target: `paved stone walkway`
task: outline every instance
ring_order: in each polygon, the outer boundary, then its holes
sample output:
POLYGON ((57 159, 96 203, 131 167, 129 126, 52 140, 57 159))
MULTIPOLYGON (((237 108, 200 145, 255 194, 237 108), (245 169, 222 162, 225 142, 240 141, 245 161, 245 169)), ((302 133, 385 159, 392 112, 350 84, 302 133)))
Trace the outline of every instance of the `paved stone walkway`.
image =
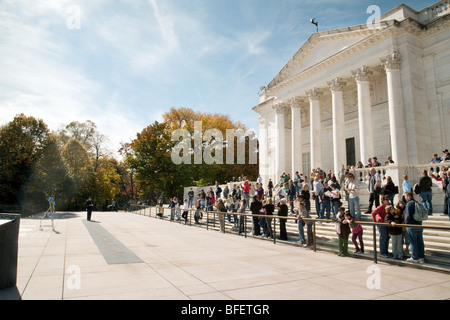
POLYGON ((18 278, 17 287, 0 291, 0 299, 47 300, 75 299, 90 300, 98 299, 115 300, 121 299, 154 300, 310 300, 425 299, 450 299, 450 274, 429 271, 380 263, 376 265, 368 260, 340 257, 328 252, 317 252, 307 249, 219 232, 127 213, 93 212, 93 222, 86 222, 85 213, 60 213, 55 221, 56 232, 52 231, 49 221, 42 231, 39 230, 40 219, 25 218, 21 220, 19 243, 18 278))

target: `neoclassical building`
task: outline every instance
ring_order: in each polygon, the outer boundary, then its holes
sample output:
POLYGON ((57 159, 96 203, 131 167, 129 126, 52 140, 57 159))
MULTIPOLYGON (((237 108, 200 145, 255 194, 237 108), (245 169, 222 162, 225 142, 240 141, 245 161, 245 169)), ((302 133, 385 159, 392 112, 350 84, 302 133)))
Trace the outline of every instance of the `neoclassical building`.
POLYGON ((364 164, 375 155, 382 164, 390 154, 397 165, 413 165, 429 163, 433 153, 441 154, 443 150, 450 147, 450 17, 449 0, 445 0, 418 12, 404 4, 382 15, 378 25, 361 25, 314 33, 275 77, 262 91, 259 104, 252 109, 259 114, 260 172, 264 181, 277 181, 283 172, 293 174, 296 170, 308 175, 312 167, 336 172, 344 165, 354 165, 359 159, 364 164))

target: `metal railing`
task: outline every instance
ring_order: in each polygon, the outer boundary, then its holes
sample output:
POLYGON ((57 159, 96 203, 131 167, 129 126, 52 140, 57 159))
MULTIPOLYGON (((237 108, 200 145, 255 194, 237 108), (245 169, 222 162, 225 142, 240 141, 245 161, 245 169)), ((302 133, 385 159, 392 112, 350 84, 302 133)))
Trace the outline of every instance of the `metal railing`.
MULTIPOLYGON (((206 226, 207 231, 211 227, 216 229, 216 216, 220 215, 224 215, 223 219, 225 219, 225 215, 238 215, 239 217, 238 231, 240 231, 240 222, 241 217, 244 217, 243 225, 244 225, 242 233, 246 239, 247 237, 247 221, 248 217, 262 217, 271 219, 272 227, 272 235, 274 245, 277 241, 276 232, 277 220, 285 219, 286 220, 300 220, 295 217, 289 216, 285 216, 258 214, 231 212, 226 212, 211 210, 202 210, 203 215, 206 215, 206 221, 196 224, 200 226, 206 226)), ((175 220, 176 214, 174 211, 174 219, 171 219, 172 212, 168 215, 163 214, 168 210, 176 210, 171 208, 162 208, 163 212, 162 216, 158 216, 160 209, 159 207, 155 207, 140 205, 134 205, 131 212, 135 213, 144 211, 142 215, 146 216, 147 208, 148 210, 148 216, 152 217, 152 208, 155 210, 154 218, 167 219, 173 222, 183 223, 182 212, 187 210, 180 209, 179 219, 175 220)), ((378 263, 377 242, 377 226, 383 226, 390 227, 390 224, 386 223, 363 221, 355 221, 355 223, 363 225, 372 226, 373 230, 373 259, 374 263, 378 263)), ((334 223, 337 221, 330 219, 302 218, 304 222, 313 221, 313 241, 312 248, 315 252, 317 251, 316 230, 316 223, 321 222, 330 223, 334 223)), ((404 227, 428 229, 441 230, 450 231, 450 226, 415 225, 407 224, 396 224, 395 227, 404 227)), ((192 215, 197 209, 189 208, 185 223, 189 221, 189 225, 192 226, 192 215)), ((226 225, 224 224, 223 232, 226 233, 226 225)))

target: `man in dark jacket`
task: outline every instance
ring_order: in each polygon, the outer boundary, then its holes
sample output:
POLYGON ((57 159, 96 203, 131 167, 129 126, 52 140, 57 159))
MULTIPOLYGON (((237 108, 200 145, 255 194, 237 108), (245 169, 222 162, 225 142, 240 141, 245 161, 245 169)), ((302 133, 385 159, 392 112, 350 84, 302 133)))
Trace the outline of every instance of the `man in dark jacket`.
MULTIPOLYGON (((288 215, 288 207, 285 199, 282 199, 279 204, 278 207, 279 205, 278 215, 280 216, 287 217, 288 215)), ((279 239, 282 240, 288 240, 286 228, 286 223, 287 219, 282 219, 284 218, 280 219, 280 235, 279 239)))
POLYGON ((294 213, 293 208, 294 210, 294 205, 293 201, 295 200, 296 196, 296 191, 297 193, 293 180, 290 180, 289 182, 289 186, 287 195, 290 203, 290 209, 291 213, 294 213))
MULTIPOLYGON (((253 198, 253 201, 250 206, 250 210, 252 214, 253 215, 259 215, 262 207, 262 202, 257 199, 259 198, 255 195, 253 198)), ((252 217, 253 227, 253 235, 258 236, 262 235, 261 234, 260 231, 259 218, 261 217, 255 216, 252 217)))
POLYGON ((91 217, 94 206, 94 201, 93 203, 92 197, 89 197, 87 201, 86 202, 87 217, 87 221, 91 221, 91 217))
MULTIPOLYGON (((410 243, 411 251, 411 258, 407 259, 408 262, 421 263, 425 263, 424 257, 424 253, 423 228, 417 227, 406 227, 407 235, 410 243)), ((405 198, 407 202, 405 209, 405 224, 416 225, 422 225, 422 222, 414 219, 414 216, 416 204, 411 192, 405 192, 405 198)))
POLYGON ((423 205, 428 211, 431 216, 433 211, 432 202, 432 181, 428 174, 427 170, 422 170, 421 173, 421 177, 419 181, 420 193, 421 200, 423 205))

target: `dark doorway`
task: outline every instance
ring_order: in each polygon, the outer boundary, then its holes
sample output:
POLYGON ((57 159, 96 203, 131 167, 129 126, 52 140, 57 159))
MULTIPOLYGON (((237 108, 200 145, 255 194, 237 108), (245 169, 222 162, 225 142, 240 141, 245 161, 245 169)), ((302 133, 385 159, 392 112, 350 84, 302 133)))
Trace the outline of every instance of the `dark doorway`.
POLYGON ((354 137, 352 138, 346 139, 346 150, 347 162, 347 166, 354 166, 356 163, 355 143, 355 139, 354 137))

